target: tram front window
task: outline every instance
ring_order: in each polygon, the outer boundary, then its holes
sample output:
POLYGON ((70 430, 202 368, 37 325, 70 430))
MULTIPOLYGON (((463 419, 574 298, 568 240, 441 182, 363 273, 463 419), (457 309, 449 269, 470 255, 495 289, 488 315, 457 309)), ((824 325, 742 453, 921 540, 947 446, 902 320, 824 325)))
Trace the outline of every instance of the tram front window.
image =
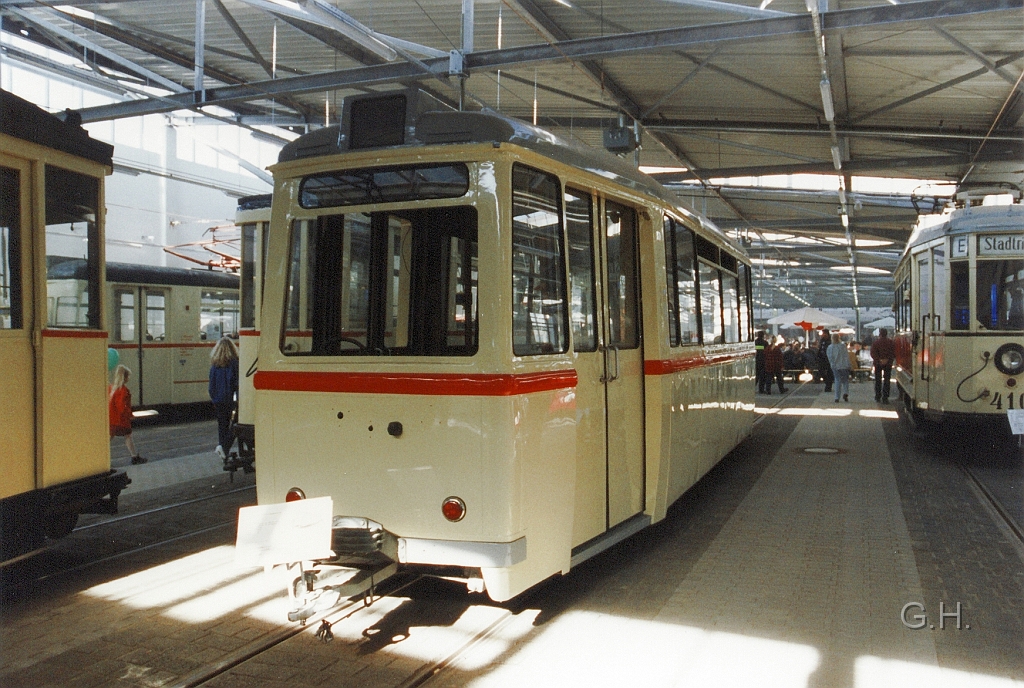
POLYGON ((100 328, 100 246, 97 219, 99 196, 99 179, 48 165, 45 177, 46 254, 48 311, 48 325, 60 327, 86 327, 96 329, 100 328))
POLYGON ((478 314, 477 211, 471 206, 459 206, 318 216, 315 220, 295 221, 292 229, 290 270, 282 351, 287 355, 341 356, 400 355, 472 356, 477 350, 478 314))
POLYGON ((1024 260, 979 260, 977 264, 977 292, 976 312, 980 327, 985 330, 1024 330, 1024 260))

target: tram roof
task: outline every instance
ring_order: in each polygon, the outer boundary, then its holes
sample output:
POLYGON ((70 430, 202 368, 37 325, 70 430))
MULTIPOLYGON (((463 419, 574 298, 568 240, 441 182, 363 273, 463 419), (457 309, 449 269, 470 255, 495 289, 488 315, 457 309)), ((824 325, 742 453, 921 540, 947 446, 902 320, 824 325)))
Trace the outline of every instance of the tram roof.
MULTIPOLYGON (((115 262, 106 262, 106 280, 111 283, 135 283, 174 286, 188 286, 227 289, 239 289, 239 277, 235 274, 216 271, 131 264, 115 262)), ((48 267, 48 277, 54 279, 86 279, 86 262, 80 258, 61 262, 48 267)))
POLYGON ((0 90, 0 132, 22 140, 58 150, 108 166, 112 166, 113 146, 93 138, 80 124, 81 118, 75 123, 63 120, 28 102, 4 90, 0 90))
POLYGON ((979 206, 970 206, 954 210, 943 222, 929 226, 920 225, 915 229, 908 242, 904 255, 915 247, 946 235, 992 231, 1012 231, 1024 233, 1024 205, 1015 203, 1007 205, 979 206))
MULTIPOLYGON (((435 110, 421 113, 416 120, 413 135, 404 144, 375 147, 382 149, 396 149, 430 145, 476 144, 483 143, 516 145, 561 163, 600 177, 631 190, 657 199, 700 224, 706 232, 738 254, 746 257, 746 251, 709 220, 686 207, 678 196, 650 176, 641 172, 617 156, 605 151, 565 140, 546 130, 490 110, 472 112, 435 110)), ((278 158, 280 163, 317 156, 339 154, 349 152, 343 124, 323 128, 300 137, 283 147, 278 158)), ((360 151, 371 149, 360 147, 360 151)))

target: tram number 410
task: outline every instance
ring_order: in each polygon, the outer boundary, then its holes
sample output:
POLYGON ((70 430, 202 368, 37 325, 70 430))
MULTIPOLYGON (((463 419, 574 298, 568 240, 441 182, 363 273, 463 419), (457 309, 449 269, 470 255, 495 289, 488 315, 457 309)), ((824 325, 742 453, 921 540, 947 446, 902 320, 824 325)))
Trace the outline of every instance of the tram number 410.
POLYGON ((990 403, 991 406, 995 406, 997 410, 1003 410, 1005 401, 1005 408, 1010 410, 1019 409, 1024 409, 1024 390, 1015 396, 1015 392, 1008 392, 1004 398, 1002 392, 995 392, 990 403))

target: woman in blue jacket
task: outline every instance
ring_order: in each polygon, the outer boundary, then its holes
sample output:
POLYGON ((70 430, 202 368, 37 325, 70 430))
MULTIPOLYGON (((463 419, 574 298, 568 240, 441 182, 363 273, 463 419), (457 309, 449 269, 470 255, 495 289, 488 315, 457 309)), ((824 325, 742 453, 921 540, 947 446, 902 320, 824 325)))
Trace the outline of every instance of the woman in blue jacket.
POLYGON ((215 451, 222 459, 226 459, 234 440, 231 424, 239 382, 239 365, 237 352, 232 341, 226 337, 222 337, 211 353, 211 366, 209 376, 209 395, 215 406, 218 423, 218 435, 219 443, 215 451))

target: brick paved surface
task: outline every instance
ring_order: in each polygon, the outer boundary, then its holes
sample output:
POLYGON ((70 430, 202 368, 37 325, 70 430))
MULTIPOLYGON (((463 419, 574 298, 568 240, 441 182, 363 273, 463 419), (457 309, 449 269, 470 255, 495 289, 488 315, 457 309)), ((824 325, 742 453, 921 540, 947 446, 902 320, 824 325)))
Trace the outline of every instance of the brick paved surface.
MULTIPOLYGON (((929 686, 1024 686, 1024 557, 963 478, 954 456, 918 443, 885 408, 871 403, 869 386, 854 385, 852 404, 837 404, 811 384, 790 397, 738 448, 675 505, 664 521, 502 608, 442 582, 336 620, 334 641, 326 645, 314 639, 314 627, 210 681, 210 686, 396 686, 497 623, 489 636, 477 642, 426 685, 540 686, 929 686), (937 626, 939 602, 962 605, 962 628, 909 630, 900 619, 902 607, 918 601, 937 626), (807 454, 808 447, 836 448, 839 454, 807 454)), ((230 529, 139 554, 98 579, 96 571, 52 598, 37 596, 5 608, 0 616, 0 686, 165 686, 282 628, 288 604, 280 581, 232 566, 230 529)))

